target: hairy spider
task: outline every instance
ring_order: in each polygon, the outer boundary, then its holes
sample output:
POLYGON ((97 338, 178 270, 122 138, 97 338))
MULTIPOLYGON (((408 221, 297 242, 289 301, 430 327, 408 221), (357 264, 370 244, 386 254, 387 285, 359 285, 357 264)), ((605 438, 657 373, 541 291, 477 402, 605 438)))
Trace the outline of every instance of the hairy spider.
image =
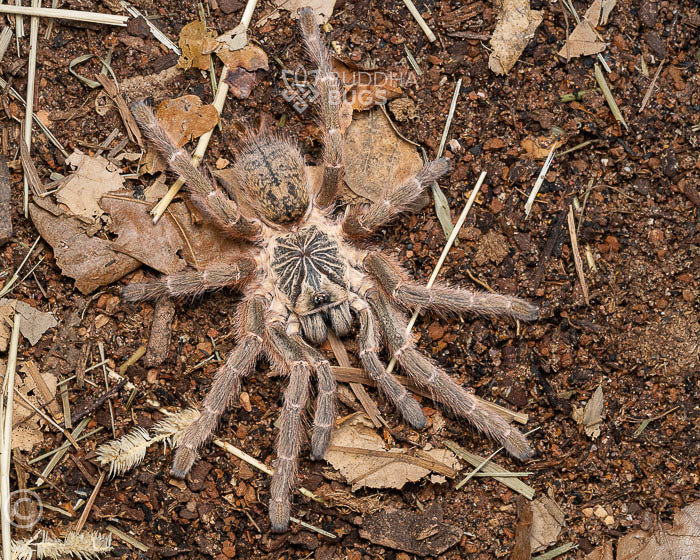
POLYGON ((188 428, 176 453, 172 469, 174 476, 185 477, 196 459, 199 446, 209 437, 228 404, 239 395, 242 379, 251 372, 260 358, 266 357, 276 371, 289 377, 280 419, 270 496, 269 513, 273 531, 286 531, 290 517, 290 494, 296 482, 297 466, 303 438, 303 418, 312 375, 316 377, 317 395, 310 447, 313 460, 324 457, 336 413, 335 384, 328 361, 314 346, 326 341, 329 328, 340 337, 350 334, 354 318, 359 318, 359 357, 364 368, 412 428, 420 429, 427 425, 421 406, 386 369, 378 354, 384 345, 414 382, 430 391, 434 399, 502 444, 510 454, 523 460, 533 453, 523 435, 500 416, 484 406, 416 348, 407 333, 404 308, 500 315, 531 321, 537 317, 537 308, 523 300, 505 295, 472 292, 439 284, 430 289, 413 282, 395 259, 381 251, 364 249, 354 244, 412 206, 425 187, 449 171, 447 159, 430 161, 414 176, 400 184, 389 185, 381 201, 350 207, 337 219, 332 212, 343 173, 343 136, 339 122, 341 99, 339 80, 331 69, 328 50, 322 40, 313 12, 307 8, 300 12, 301 31, 309 56, 318 68, 316 80, 324 145, 322 186, 313 193, 306 176, 304 160, 297 144, 279 134, 266 131, 249 134, 238 148, 234 174, 238 189, 228 196, 191 165, 188 155, 175 146, 148 106, 138 103, 131 109, 147 137, 167 159, 171 168, 186 180, 186 193, 204 218, 216 224, 224 234, 249 242, 250 251, 233 262, 225 262, 197 271, 182 271, 153 281, 131 284, 124 289, 124 298, 132 302, 167 297, 186 297, 228 286, 244 291, 234 319, 239 341, 217 373, 197 421, 188 428))

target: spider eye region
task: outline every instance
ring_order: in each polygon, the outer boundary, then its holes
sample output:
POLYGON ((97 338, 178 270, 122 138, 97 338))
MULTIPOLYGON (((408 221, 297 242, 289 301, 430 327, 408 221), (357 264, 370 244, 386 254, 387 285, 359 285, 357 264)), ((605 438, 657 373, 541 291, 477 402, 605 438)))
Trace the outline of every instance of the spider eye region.
POLYGON ((346 297, 346 264, 340 254, 338 243, 316 226, 301 228, 298 232, 282 236, 278 239, 273 251, 272 269, 278 289, 286 296, 290 308, 301 315, 319 307, 327 305, 346 297))

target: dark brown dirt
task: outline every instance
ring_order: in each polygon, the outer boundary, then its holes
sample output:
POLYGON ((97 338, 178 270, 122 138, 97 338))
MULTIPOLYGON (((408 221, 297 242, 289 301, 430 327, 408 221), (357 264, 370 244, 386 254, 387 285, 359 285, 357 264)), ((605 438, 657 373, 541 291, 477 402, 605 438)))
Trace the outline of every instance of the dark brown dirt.
MULTIPOLYGON (((488 70, 486 41, 459 38, 464 32, 491 35, 498 12, 485 0, 465 18, 462 1, 421 2, 418 7, 440 39, 430 45, 401 2, 338 1, 330 34, 348 58, 383 70, 408 71, 405 47, 418 59, 424 74, 404 91, 417 105, 417 118, 397 123, 400 131, 435 155, 457 78, 464 80, 449 138, 459 142, 446 150, 456 169, 441 185, 456 218, 479 172, 488 171, 487 181, 440 275, 453 283, 475 287, 470 276, 498 291, 529 297, 543 309, 541 319, 529 326, 491 319, 439 320, 422 315, 416 326, 420 347, 481 396, 529 414, 537 456, 525 465, 500 457, 507 469, 534 471, 528 482, 561 505, 567 524, 557 543, 573 542, 580 547, 561 558, 580 558, 598 544, 640 527, 648 529, 699 497, 699 269, 700 110, 697 1, 619 2, 602 34, 609 44, 605 56, 613 70, 607 79, 630 127, 627 132, 616 123, 600 93, 590 91, 577 103, 561 103, 559 95, 595 89, 591 57, 564 62, 555 55, 568 34, 562 4, 532 0, 532 8, 544 9, 544 20, 513 70, 501 78, 488 70), (589 140, 595 143, 555 158, 529 220, 524 219, 524 204, 543 162, 529 160, 520 144, 527 137, 550 136, 555 129, 567 140, 560 152, 589 140), (578 234, 591 299, 586 306, 576 274, 565 217, 575 198, 586 205, 578 234), (573 407, 582 407, 600 384, 606 399, 600 438, 591 441, 571 417, 573 407), (647 109, 637 112, 661 57, 665 63, 647 109), (633 437, 641 421, 675 409, 633 437), (613 519, 607 523, 591 512, 600 504, 613 519), (584 248, 589 247, 596 269, 587 265, 584 248), (650 76, 640 72, 643 55, 650 76)), ((293 514, 340 536, 336 543, 294 526, 287 535, 270 534, 267 507, 269 478, 208 444, 187 482, 172 481, 168 473, 170 455, 151 449, 142 467, 103 485, 86 525, 101 532, 111 523, 150 547, 142 554, 115 538, 114 558, 407 558, 360 538, 361 514, 347 507, 324 507, 296 495, 293 514)), ((138 24, 123 30, 57 21, 47 43, 41 23, 35 110, 47 113, 52 131, 68 149, 91 151, 115 128, 125 131, 116 110, 99 117, 94 108, 95 93, 68 73, 68 62, 88 52, 103 57, 113 45, 112 66, 119 80, 152 73, 174 64, 176 60, 138 24)), ((63 378, 74 374, 84 344, 93 343, 88 365, 99 362, 98 341, 115 369, 148 339, 154 307, 121 303, 116 285, 85 298, 60 274, 48 245, 40 243, 46 260, 10 295, 56 315, 60 324, 32 348, 22 342, 19 360, 33 358, 41 368, 63 378)), ((171 408, 201 402, 216 368, 215 361, 193 370, 215 348, 223 356, 235 342, 228 336, 234 295, 225 292, 177 305, 168 357, 162 365, 147 369, 139 361, 126 374, 140 389, 128 411, 126 392, 112 401, 119 436, 137 423, 147 427, 161 417, 145 400, 149 397, 171 408)), ((516 495, 496 481, 478 478, 457 492, 453 484, 416 483, 401 491, 357 492, 357 498, 375 496, 378 505, 416 511, 436 502, 443 510, 443 521, 465 531, 461 541, 440 558, 508 558, 515 543, 516 495)), ((257 71, 258 82, 248 100, 229 99, 223 113, 224 131, 264 116, 300 141, 314 162, 321 152, 311 111, 298 115, 282 97, 281 63, 292 69, 303 60, 299 35, 285 12, 251 31, 251 36, 270 56, 270 71, 257 71)), ((263 366, 244 384, 250 406, 232 406, 216 434, 270 465, 282 383, 263 366)), ((431 205, 423 213, 404 217, 377 237, 377 244, 395 252, 416 278, 426 281, 446 240, 431 205)), ((395 433, 439 447, 447 437, 485 457, 495 445, 452 418, 441 431, 410 432, 383 398, 376 399, 395 433)), ((0 250, 0 267, 11 276, 37 235, 31 222, 23 218, 19 166, 11 161, 14 239, 0 250)), ((51 477, 67 496, 47 487, 38 490, 44 503, 69 508, 92 487, 74 461, 63 460, 51 477)), ((198 13, 196 1, 137 1, 171 39, 198 13)), ((184 71, 167 91, 152 91, 156 98, 193 94, 211 100, 209 76, 184 71)), ((45 184, 51 171, 64 171, 63 158, 35 127, 32 154, 45 184)), ((2 96, 3 155, 17 158, 19 126, 10 116, 23 116, 23 109, 9 97, 2 96)), ((25 91, 28 41, 22 40, 22 58, 18 60, 13 40, 0 70, 18 91, 25 91)), ((348 491, 348 486, 323 478, 327 465, 301 461, 301 483, 309 489, 348 491)), ((220 32, 235 27, 242 13, 244 2, 220 0, 207 21, 220 32)), ((82 444, 82 464, 95 476, 89 453, 112 435, 106 405, 90 424, 107 428, 82 444)), ((61 534, 76 523, 45 509, 40 526, 61 534)), ((217 131, 206 159, 234 158, 217 131)), ((69 1, 63 7, 119 10, 118 2, 69 1)), ((97 396, 70 384, 70 400, 74 410, 97 396)), ((55 447, 63 440, 50 431, 31 457, 55 447)), ((264 0, 255 11, 254 23, 274 9, 264 0)), ((100 71, 95 59, 79 67, 85 76, 100 71)), ((85 376, 100 384, 103 373, 94 369, 85 376)), ((135 190, 143 189, 141 181, 128 181, 135 190)), ((587 4, 573 2, 581 15, 587 4)))

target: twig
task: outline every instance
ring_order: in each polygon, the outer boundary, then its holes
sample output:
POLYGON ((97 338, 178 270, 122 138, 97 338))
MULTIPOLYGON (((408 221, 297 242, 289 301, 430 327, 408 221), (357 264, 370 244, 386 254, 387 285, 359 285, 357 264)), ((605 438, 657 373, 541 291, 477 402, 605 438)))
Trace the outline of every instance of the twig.
MULTIPOLYGON (((180 176, 166 194, 151 211, 154 223, 158 222, 167 208, 184 184, 184 181, 180 176)), ((225 65, 222 70, 213 104, 220 116, 225 102, 229 87, 225 79, 228 71, 225 65)), ((192 165, 196 167, 200 164, 206 151, 214 129, 212 129, 200 137, 191 159, 192 165)))
POLYGON ((569 205, 568 221, 568 225, 573 255, 576 269, 582 289, 586 305, 589 305, 589 293, 583 269, 582 262, 579 251, 573 210, 573 206, 569 205))
POLYGON ((642 103, 638 112, 641 113, 643 112, 651 97, 657 80, 664 65, 665 59, 662 59, 650 83, 643 99, 642 103))
MULTIPOLYGON (((472 206, 482 184, 486 176, 486 172, 482 172, 473 189, 470 196, 447 241, 434 270, 430 277, 426 286, 431 289, 449 251, 453 244, 466 218, 468 213, 472 206)), ((407 334, 411 332, 421 308, 416 308, 407 325, 407 334)), ((396 365, 396 359, 392 358, 387 368, 387 373, 391 373, 396 365)))
POLYGON ((127 380, 123 378, 120 382, 103 393, 96 399, 84 408, 74 413, 71 418, 71 423, 76 424, 86 416, 91 414, 102 406, 107 399, 116 394, 126 385, 127 380))
POLYGON ((122 26, 126 26, 129 17, 124 16, 94 12, 60 9, 31 7, 4 5, 0 5, 0 13, 22 16, 23 15, 62 19, 109 25, 122 26))
POLYGON ((118 373, 123 376, 131 365, 135 364, 146 352, 146 346, 141 344, 124 363, 120 365, 118 373))
MULTIPOLYGON (((380 428, 385 423, 382 418, 379 410, 374 402, 361 384, 354 382, 350 382, 351 389, 362 405, 364 409, 376 428, 380 428)), ((333 331, 329 329, 328 334, 328 340, 332 350, 339 364, 343 367, 350 367, 350 363, 344 345, 333 331)))
POLYGON ((413 55, 406 45, 405 47, 405 51, 407 58, 407 59, 414 70, 416 72, 417 76, 421 76, 423 73, 421 69, 413 55))
POLYGON ((86 504, 82 514, 74 530, 76 534, 80 532, 83 528, 86 522, 95 500, 98 494, 106 475, 106 471, 102 471, 98 480, 86 504))
POLYGON ((436 37, 423 18, 418 11, 412 0, 403 0, 404 3, 409 11, 423 31, 430 42, 435 42, 436 37))
POLYGON ((535 183, 530 193, 525 206, 525 210, 526 218, 529 217, 533 204, 551 164, 553 160, 555 150, 557 146, 557 142, 555 141, 552 146, 535 183))
POLYGON ((3 560, 11 560, 11 534, 9 508, 10 496, 10 472, 12 425, 13 413, 14 391, 18 347, 20 331, 21 315, 15 312, 14 317, 6 369, 3 382, 3 390, 0 402, 0 419, 2 423, 0 431, 0 489, 0 524, 2 540, 3 560), (3 419, 3 408, 5 413, 3 419))

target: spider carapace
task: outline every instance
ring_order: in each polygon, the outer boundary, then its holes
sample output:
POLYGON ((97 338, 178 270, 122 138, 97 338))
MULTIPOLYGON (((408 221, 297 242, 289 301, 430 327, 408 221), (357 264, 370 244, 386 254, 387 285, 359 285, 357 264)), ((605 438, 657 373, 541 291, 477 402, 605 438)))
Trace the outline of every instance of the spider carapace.
POLYGON ((339 124, 342 101, 339 79, 331 70, 329 54, 311 9, 300 10, 301 31, 309 56, 318 68, 315 81, 324 149, 321 187, 312 190, 298 144, 280 134, 263 131, 249 134, 236 150, 233 185, 226 194, 193 166, 187 153, 177 149, 150 109, 141 102, 131 108, 148 139, 160 150, 176 173, 185 179, 185 193, 204 218, 217 226, 222 234, 246 242, 249 250, 237 260, 172 274, 153 281, 130 284, 122 294, 129 301, 193 296, 228 286, 244 294, 233 320, 238 342, 217 372, 197 420, 188 427, 176 452, 172 469, 175 476, 186 477, 197 457, 197 450, 213 432, 222 413, 239 396, 242 381, 264 357, 287 381, 279 422, 274 473, 270 489, 270 518, 273 531, 285 531, 289 524, 292 494, 305 430, 303 421, 312 377, 315 381, 316 397, 310 448, 312 459, 324 457, 336 415, 336 385, 328 360, 316 347, 327 339, 329 328, 342 338, 356 331, 360 364, 409 425, 420 430, 427 422, 421 406, 387 370, 381 355, 384 350, 413 382, 429 391, 436 401, 500 443, 514 456, 524 460, 533 453, 525 437, 416 348, 407 332, 405 309, 416 308, 444 312, 504 315, 524 320, 535 320, 538 310, 527 301, 507 295, 473 292, 437 283, 430 289, 413 281, 395 258, 380 250, 368 249, 365 241, 379 228, 413 206, 423 190, 450 170, 445 158, 429 162, 415 175, 388 187, 379 201, 350 206, 340 213, 335 210, 344 168, 343 134, 339 124))

